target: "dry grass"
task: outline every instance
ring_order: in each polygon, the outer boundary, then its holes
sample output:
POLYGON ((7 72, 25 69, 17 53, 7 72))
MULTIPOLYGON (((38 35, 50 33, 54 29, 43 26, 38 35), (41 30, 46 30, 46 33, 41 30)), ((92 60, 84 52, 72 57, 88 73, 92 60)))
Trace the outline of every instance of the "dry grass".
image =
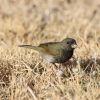
POLYGON ((100 1, 98 0, 18 0, 0 0, 0 100, 100 100, 100 1), (16 47, 20 44, 30 44, 37 45, 40 43, 51 41, 57 41, 61 40, 67 36, 76 39, 78 46, 74 54, 75 60, 72 60, 63 65, 57 65, 65 70, 62 76, 58 76, 55 71, 54 73, 52 70, 53 65, 46 62, 41 59, 39 55, 32 50, 25 49, 16 47))

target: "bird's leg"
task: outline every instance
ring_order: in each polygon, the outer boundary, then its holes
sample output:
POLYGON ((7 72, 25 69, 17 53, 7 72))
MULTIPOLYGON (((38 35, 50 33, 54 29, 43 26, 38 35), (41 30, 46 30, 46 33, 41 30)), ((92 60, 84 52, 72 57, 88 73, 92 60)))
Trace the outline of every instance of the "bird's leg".
POLYGON ((56 64, 55 63, 51 63, 53 64, 52 69, 52 70, 55 74, 57 68, 58 68, 56 64))
POLYGON ((56 67, 54 68, 58 69, 58 67, 55 63, 51 63, 56 67))
POLYGON ((64 69, 60 68, 59 69, 59 65, 58 67, 55 63, 53 63, 54 67, 53 65, 53 70, 56 74, 58 76, 62 76, 64 72, 64 69))
POLYGON ((72 56, 73 60, 76 61, 76 60, 75 56, 72 56))

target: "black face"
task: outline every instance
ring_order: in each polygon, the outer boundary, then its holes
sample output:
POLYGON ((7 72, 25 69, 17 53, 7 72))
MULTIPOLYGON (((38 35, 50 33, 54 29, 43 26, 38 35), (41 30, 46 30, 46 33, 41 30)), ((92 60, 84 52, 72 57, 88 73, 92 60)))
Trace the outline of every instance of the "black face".
POLYGON ((71 38, 67 38, 66 43, 69 45, 73 45, 73 44, 77 45, 76 41, 75 40, 71 38))
POLYGON ((66 44, 67 48, 71 49, 75 49, 77 45, 76 41, 74 41, 76 40, 71 38, 67 38, 62 41, 63 42, 66 44))

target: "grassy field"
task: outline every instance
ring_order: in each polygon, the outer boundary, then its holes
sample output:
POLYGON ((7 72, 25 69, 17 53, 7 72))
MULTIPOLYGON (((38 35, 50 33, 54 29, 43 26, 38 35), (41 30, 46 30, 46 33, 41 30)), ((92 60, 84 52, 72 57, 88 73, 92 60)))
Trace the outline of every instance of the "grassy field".
POLYGON ((100 0, 0 0, 0 100, 100 100, 100 0), (63 68, 64 71, 62 76, 57 75, 57 68, 54 72, 52 69, 54 66, 42 60, 38 53, 37 53, 32 50, 17 47, 20 44, 27 44, 38 45, 41 43, 55 41, 60 41, 66 37, 70 37, 74 38, 77 42, 78 46, 74 53, 74 60, 73 58, 69 61, 62 65, 57 63, 58 68, 63 68))

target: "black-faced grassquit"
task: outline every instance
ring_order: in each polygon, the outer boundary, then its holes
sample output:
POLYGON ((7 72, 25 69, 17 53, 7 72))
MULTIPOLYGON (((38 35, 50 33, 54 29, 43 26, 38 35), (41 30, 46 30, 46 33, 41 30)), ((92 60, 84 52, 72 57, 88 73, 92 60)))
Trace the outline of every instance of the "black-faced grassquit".
POLYGON ((23 47, 33 49, 37 51, 38 51, 42 58, 48 61, 49 62, 54 64, 55 63, 63 63, 69 60, 73 55, 74 49, 75 49, 77 45, 75 39, 71 38, 65 38, 65 39, 59 42, 51 42, 40 44, 39 46, 25 45, 19 45, 19 47, 23 47))

